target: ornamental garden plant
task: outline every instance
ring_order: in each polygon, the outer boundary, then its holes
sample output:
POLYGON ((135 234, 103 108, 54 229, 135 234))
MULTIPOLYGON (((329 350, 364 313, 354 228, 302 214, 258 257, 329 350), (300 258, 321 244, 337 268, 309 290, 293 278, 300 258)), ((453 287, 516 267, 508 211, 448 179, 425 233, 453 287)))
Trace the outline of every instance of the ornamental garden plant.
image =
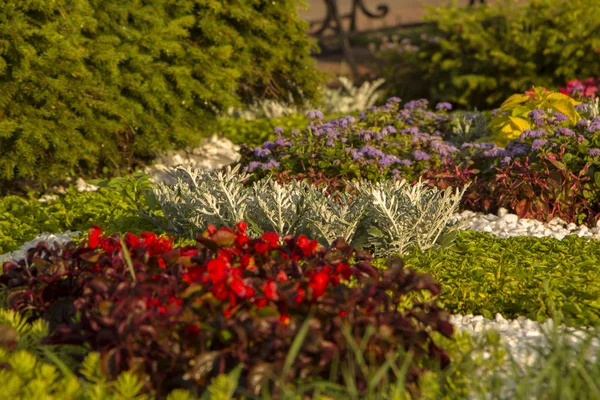
MULTIPOLYGON (((213 377, 241 368, 239 391, 259 394, 266 386, 274 396, 279 396, 283 385, 296 378, 328 377, 333 383, 344 378, 330 369, 348 357, 352 341, 367 340, 365 356, 373 365, 381 365, 399 350, 410 352, 413 361, 408 361, 407 386, 412 393, 418 393, 417 379, 425 370, 419 360, 431 360, 443 368, 449 364, 448 354, 432 340, 430 332, 435 331, 449 338, 453 333, 448 314, 432 301, 417 302, 401 310, 400 306, 413 292, 425 290, 436 296, 441 289, 430 276, 405 269, 400 259, 392 260, 383 274, 370 265, 371 257, 346 244, 341 238, 327 248, 303 235, 281 237, 269 231, 256 240, 246 234, 247 225, 240 221, 235 229, 210 227, 196 238, 197 245, 174 248, 170 240, 150 233, 105 236, 99 227, 92 228, 88 239, 77 246, 70 244, 58 249, 43 242, 30 251, 25 260, 4 263, 0 284, 8 288, 7 304, 33 323, 41 319, 49 324, 48 336, 43 339, 44 344, 81 346, 98 353, 103 374, 112 380, 128 370, 144 382, 143 391, 161 398, 174 389, 185 389, 198 396, 213 377), (290 350, 296 352, 296 361, 291 365, 287 359, 290 350), (299 348, 294 338, 301 332, 305 338, 299 348), (283 381, 274 380, 283 369, 283 381)), ((353 377, 360 392, 368 389, 367 377, 356 371, 353 377)), ((8 340, 9 347, 17 344, 8 340)))

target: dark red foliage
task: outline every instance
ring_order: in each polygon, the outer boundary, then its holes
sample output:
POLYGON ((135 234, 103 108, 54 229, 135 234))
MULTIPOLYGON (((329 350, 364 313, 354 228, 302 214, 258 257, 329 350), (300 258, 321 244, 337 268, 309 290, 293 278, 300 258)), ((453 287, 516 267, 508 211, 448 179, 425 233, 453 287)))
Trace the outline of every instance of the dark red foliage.
MULTIPOLYGON (((441 289, 430 276, 405 269, 401 260, 392 260, 387 271, 381 275, 370 263, 371 257, 338 240, 328 248, 318 247, 316 242, 303 236, 279 238, 276 233, 265 233, 261 238, 251 239, 245 234, 246 224, 242 222, 234 229, 209 227, 197 240, 197 246, 173 249, 171 241, 145 232, 140 238, 127 234, 125 238, 135 275, 135 280, 127 264, 118 235, 104 237, 99 227, 92 227, 88 241, 78 247, 69 243, 61 249, 48 247, 44 242, 28 252, 26 260, 4 263, 0 283, 10 288, 9 305, 16 310, 30 313, 30 319, 44 318, 52 322, 51 333, 45 342, 55 344, 84 344, 101 353, 102 371, 113 380, 124 370, 133 370, 144 379, 146 390, 161 398, 175 388, 187 388, 198 396, 214 376, 228 371, 242 363, 241 389, 256 393, 268 382, 264 379, 278 377, 293 340, 304 321, 309 318, 309 332, 287 379, 314 377, 330 378, 332 362, 337 356, 343 365, 351 350, 340 328, 347 324, 355 340, 361 341, 369 327, 378 328, 368 343, 368 356, 381 365, 389 352, 402 349, 414 351, 417 360, 425 357, 446 366, 449 361, 447 353, 434 343, 428 332, 433 329, 449 337, 454 333, 448 314, 432 302, 416 304, 405 312, 398 311, 398 305, 411 291, 426 290, 437 296, 441 289), (350 278, 357 279, 358 285, 347 285, 350 278)), ((406 382, 413 386, 422 370, 413 364, 406 382)), ((365 378, 357 371, 356 381, 362 388, 365 378)), ((273 397, 277 397, 277 387, 271 387, 273 397)), ((342 376, 335 376, 334 381, 343 382, 342 376)))

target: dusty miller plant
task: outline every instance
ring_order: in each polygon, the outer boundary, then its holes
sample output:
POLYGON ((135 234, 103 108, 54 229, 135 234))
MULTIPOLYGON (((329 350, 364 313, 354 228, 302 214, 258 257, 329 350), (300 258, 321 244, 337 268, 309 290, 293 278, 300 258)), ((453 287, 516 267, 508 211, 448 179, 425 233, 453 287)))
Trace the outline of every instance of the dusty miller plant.
POLYGON ((434 245, 457 211, 460 200, 466 188, 461 190, 449 188, 443 191, 426 187, 421 181, 412 186, 405 181, 385 181, 377 183, 366 181, 353 182, 357 194, 342 192, 326 195, 324 189, 304 182, 291 182, 282 185, 269 178, 256 182, 251 187, 243 186, 249 175, 239 172, 239 167, 223 171, 193 171, 182 168, 171 172, 177 183, 171 186, 164 184, 157 185, 155 195, 160 204, 169 229, 174 233, 193 237, 195 232, 204 230, 209 223, 219 226, 232 226, 240 221, 247 221, 250 235, 257 236, 266 231, 273 231, 281 235, 308 233, 322 244, 329 245, 339 236, 358 247, 372 246, 377 257, 407 252, 413 246, 425 250, 434 245))
POLYGON ((249 120, 260 118, 276 119, 286 115, 303 114, 312 109, 319 108, 326 114, 339 114, 348 113, 365 110, 373 106, 382 94, 378 89, 382 86, 385 80, 380 78, 372 82, 365 82, 359 87, 355 87, 350 79, 342 76, 338 78, 342 84, 342 88, 336 89, 324 88, 323 104, 321 106, 305 102, 299 107, 292 105, 293 99, 290 97, 287 102, 281 102, 270 100, 264 100, 253 104, 242 110, 233 108, 228 108, 227 115, 231 117, 249 120))

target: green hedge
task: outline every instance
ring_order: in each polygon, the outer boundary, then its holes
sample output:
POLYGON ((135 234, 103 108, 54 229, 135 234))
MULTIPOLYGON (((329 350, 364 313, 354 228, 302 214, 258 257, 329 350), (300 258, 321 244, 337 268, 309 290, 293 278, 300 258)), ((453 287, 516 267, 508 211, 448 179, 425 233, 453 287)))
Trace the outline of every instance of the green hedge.
POLYGON ((307 23, 297 16, 297 0, 286 0, 274 2, 234 0, 219 2, 204 0, 151 0, 42 0, 33 2, 9 1, 0 5, 0 149, 0 194, 16 190, 15 181, 24 189, 56 182, 67 176, 112 176, 122 174, 151 159, 160 151, 198 144, 202 133, 212 133, 218 111, 262 98, 286 98, 291 92, 300 103, 300 90, 307 99, 318 98, 322 75, 314 69, 314 62, 309 55, 315 44, 306 35, 307 23))
POLYGON ((456 5, 432 9, 426 19, 434 24, 426 30, 430 33, 403 45, 399 40, 396 48, 382 50, 378 53, 381 58, 381 73, 387 82, 388 96, 398 96, 405 100, 426 98, 432 103, 448 101, 463 108, 489 109, 497 106, 512 94, 525 91, 534 85, 556 88, 563 86, 568 79, 596 77, 600 74, 600 6, 597 0, 534 0, 523 2, 512 0, 499 0, 491 4, 470 8, 460 7, 456 5))

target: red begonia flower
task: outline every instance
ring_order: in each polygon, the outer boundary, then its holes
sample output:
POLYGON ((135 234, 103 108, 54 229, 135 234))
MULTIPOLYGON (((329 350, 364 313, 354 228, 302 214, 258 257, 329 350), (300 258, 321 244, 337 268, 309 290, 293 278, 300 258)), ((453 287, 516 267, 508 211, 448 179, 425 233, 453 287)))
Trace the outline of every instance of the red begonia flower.
POLYGON ((305 296, 305 291, 304 289, 299 287, 297 290, 297 292, 298 294, 294 296, 294 302, 295 300, 296 305, 300 305, 303 300, 305 296))
POLYGON ((243 221, 241 221, 236 225, 239 231, 245 231, 247 228, 247 223, 243 221))
POLYGON ((273 232, 267 232, 262 234, 262 239, 269 243, 270 247, 273 248, 277 248, 279 247, 278 243, 279 239, 279 235, 277 233, 273 232))
POLYGON ((271 277, 269 281, 264 284, 263 289, 265 296, 269 299, 273 300, 277 300, 280 298, 279 297, 277 293, 277 286, 276 281, 275 283, 271 277))
POLYGON ((291 320, 290 315, 282 313, 279 319, 283 326, 287 327, 290 324, 291 320))
POLYGON ((313 290, 313 299, 317 299, 322 296, 325 292, 330 280, 329 274, 323 270, 314 274, 311 279, 309 283, 309 287, 313 290))
POLYGON ((302 234, 297 237, 296 242, 298 246, 302 251, 305 256, 307 256, 311 254, 315 251, 318 246, 318 244, 317 240, 309 240, 306 236, 302 234))
POLYGON ((270 247, 269 244, 261 241, 259 241, 255 243, 255 251, 259 254, 263 254, 267 251, 268 251, 270 247))
POLYGON ((220 258, 215 258, 217 259, 210 260, 207 264, 206 268, 210 278, 213 284, 217 284, 226 281, 228 275, 228 266, 226 261, 220 258))
POLYGON ((283 282, 288 280, 288 277, 284 270, 279 270, 277 274, 277 279, 279 282, 283 282))
POLYGON ((95 225, 94 224, 90 230, 89 229, 90 235, 88 241, 88 243, 89 247, 93 249, 97 248, 100 243, 100 236, 102 232, 101 228, 95 225))

